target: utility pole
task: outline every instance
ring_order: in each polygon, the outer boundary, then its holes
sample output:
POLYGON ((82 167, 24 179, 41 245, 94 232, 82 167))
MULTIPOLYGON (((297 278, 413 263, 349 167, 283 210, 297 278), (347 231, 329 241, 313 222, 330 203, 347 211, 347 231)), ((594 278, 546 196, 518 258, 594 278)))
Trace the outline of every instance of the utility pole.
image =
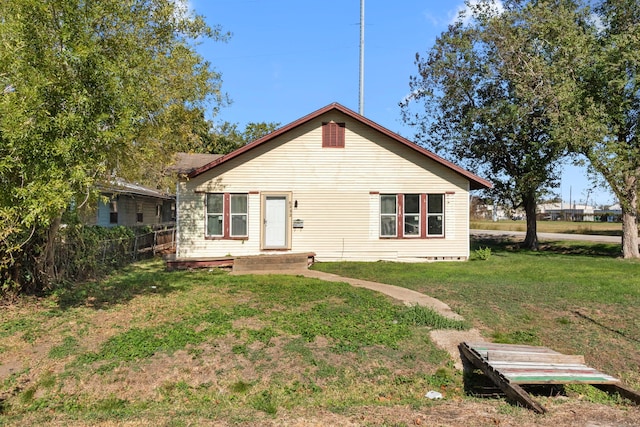
POLYGON ((359 72, 359 114, 364 116, 364 16, 365 0, 360 0, 360 49, 359 72))

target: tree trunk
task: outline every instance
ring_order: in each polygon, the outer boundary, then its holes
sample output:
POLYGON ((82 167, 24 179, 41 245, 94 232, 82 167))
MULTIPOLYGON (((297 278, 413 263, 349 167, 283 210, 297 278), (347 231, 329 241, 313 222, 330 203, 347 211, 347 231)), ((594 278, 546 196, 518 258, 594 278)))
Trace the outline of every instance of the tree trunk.
POLYGON ((55 244, 57 235, 61 225, 61 216, 57 216, 51 223, 47 232, 45 245, 40 260, 40 271, 42 276, 41 278, 42 286, 44 287, 51 283, 52 280, 55 279, 55 244))
POLYGON ((538 251, 537 225, 536 216, 536 208, 537 206, 534 193, 529 195, 526 195, 523 199, 523 203, 525 211, 526 217, 526 234, 523 246, 528 249, 538 251))
POLYGON ((638 227, 637 223, 638 213, 638 197, 637 192, 632 191, 626 194, 629 194, 629 198, 628 203, 621 203, 622 209, 622 250, 623 258, 640 258, 640 253, 638 247, 638 227))

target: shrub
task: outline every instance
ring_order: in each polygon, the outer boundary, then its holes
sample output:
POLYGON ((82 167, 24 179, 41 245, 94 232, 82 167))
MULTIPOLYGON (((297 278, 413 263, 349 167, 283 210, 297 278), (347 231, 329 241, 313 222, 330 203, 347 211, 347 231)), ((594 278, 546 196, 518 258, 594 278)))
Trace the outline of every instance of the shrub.
POLYGON ((484 260, 482 261, 488 260, 491 256, 492 253, 491 248, 487 247, 480 247, 480 248, 474 251, 474 254, 473 259, 480 260, 484 260))

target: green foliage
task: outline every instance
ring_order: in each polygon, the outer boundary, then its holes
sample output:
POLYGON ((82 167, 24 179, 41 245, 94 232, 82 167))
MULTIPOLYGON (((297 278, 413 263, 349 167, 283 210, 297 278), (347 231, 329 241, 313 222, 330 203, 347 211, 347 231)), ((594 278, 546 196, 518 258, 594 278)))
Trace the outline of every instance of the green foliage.
POLYGON ((278 408, 277 401, 273 393, 267 390, 265 390, 260 393, 251 397, 251 406, 257 410, 262 411, 270 415, 276 415, 278 408))
POLYGON ((248 392, 248 391, 252 386, 252 384, 241 380, 232 384, 230 388, 232 392, 242 394, 248 392))
POLYGON ((474 250, 472 259, 485 261, 489 259, 491 256, 491 248, 489 247, 481 247, 475 250, 474 250))
POLYGON ((78 342, 76 338, 71 336, 68 336, 63 339, 63 343, 58 346, 52 347, 49 351, 49 358, 56 359, 61 359, 76 353, 78 349, 78 342))
POLYGON ((540 339, 537 331, 533 330, 517 330, 509 332, 494 332, 492 335, 493 341, 497 343, 512 344, 540 345, 540 339))
POLYGON ((144 328, 135 327, 112 337, 103 344, 98 352, 82 354, 77 361, 82 364, 100 361, 133 361, 148 358, 159 352, 172 353, 177 350, 183 349, 188 345, 197 345, 209 338, 223 335, 231 329, 230 318, 227 314, 213 309, 204 313, 186 318, 181 321, 144 328))
POLYGON ((101 277, 119 267, 126 265, 135 259, 134 242, 135 232, 130 228, 121 226, 113 227, 85 226, 81 224, 67 226, 59 232, 56 251, 57 265, 56 277, 60 281, 77 282, 101 277))
MULTIPOLYGON (((556 30, 580 19, 570 3, 548 1, 513 3, 501 13, 496 13, 491 2, 480 1, 471 6, 471 19, 464 23, 461 19, 441 35, 426 56, 417 56, 418 75, 410 80, 411 95, 403 105, 404 122, 417 128, 416 139, 439 153, 443 152, 480 173, 487 175, 494 185, 493 196, 502 202, 511 204, 513 208, 523 206, 528 218, 535 218, 536 200, 548 189, 557 184, 558 168, 567 150, 566 146, 554 138, 558 98, 563 92, 547 83, 547 64, 572 66, 565 58, 564 40, 556 30), (414 112, 416 102, 425 107, 414 112)), ((525 246, 537 248, 536 223, 528 220, 525 246)), ((558 75, 568 70, 557 70, 558 75)))
POLYGON ((209 28, 201 16, 190 16, 179 10, 179 1, 149 0, 83 2, 81 6, 74 0, 13 0, 0 2, 0 136, 0 218, 4 219, 0 232, 0 284, 3 292, 37 292, 47 287, 53 272, 53 240, 61 225, 60 218, 65 211, 96 198, 95 183, 115 175, 140 182, 150 170, 161 174, 162 163, 168 163, 173 147, 197 136, 195 131, 175 118, 191 112, 201 112, 209 102, 215 106, 224 102, 219 75, 195 52, 194 41, 200 39, 224 40, 226 36, 217 28, 209 28))
POLYGON ((331 303, 317 302, 308 310, 294 310, 278 315, 276 324, 286 331, 303 337, 310 342, 318 336, 326 337, 333 340, 333 350, 338 353, 354 352, 365 346, 380 345, 397 348, 399 342, 409 335, 409 329, 406 324, 396 321, 398 309, 388 303, 378 295, 368 291, 345 294, 346 300, 340 301, 334 299, 331 303))
POLYGON ((424 326, 436 329, 446 329, 465 330, 469 329, 469 325, 465 321, 450 319, 439 314, 434 310, 425 306, 413 305, 399 312, 399 319, 400 323, 416 326, 424 326))
POLYGON ((243 131, 238 130, 238 124, 225 122, 223 124, 212 130, 207 143, 201 148, 195 151, 205 151, 217 154, 227 154, 272 132, 279 127, 279 123, 266 122, 256 123, 252 122, 248 123, 243 131))

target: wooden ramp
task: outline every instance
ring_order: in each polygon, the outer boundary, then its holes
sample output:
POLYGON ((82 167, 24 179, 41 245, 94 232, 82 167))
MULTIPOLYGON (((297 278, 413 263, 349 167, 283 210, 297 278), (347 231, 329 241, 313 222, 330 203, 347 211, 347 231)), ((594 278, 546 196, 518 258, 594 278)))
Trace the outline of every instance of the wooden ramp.
POLYGON ((592 385, 610 393, 617 393, 626 398, 640 404, 640 394, 624 386, 618 379, 598 371, 585 365, 584 357, 580 355, 566 355, 544 347, 520 345, 485 343, 471 343, 463 342, 459 346, 462 356, 485 374, 510 398, 538 413, 543 413, 547 410, 532 398, 520 385, 563 384, 575 384, 580 383, 592 385))

